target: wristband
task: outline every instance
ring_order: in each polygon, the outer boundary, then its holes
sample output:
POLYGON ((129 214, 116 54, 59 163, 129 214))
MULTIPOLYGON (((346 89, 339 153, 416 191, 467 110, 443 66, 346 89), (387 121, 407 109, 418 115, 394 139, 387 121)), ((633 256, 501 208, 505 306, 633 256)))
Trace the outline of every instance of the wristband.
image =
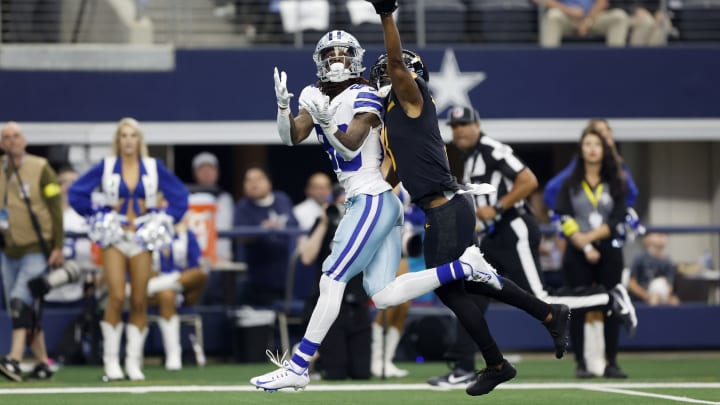
POLYGON ((583 248, 584 253, 586 253, 590 252, 593 248, 593 247, 591 243, 587 243, 583 248))

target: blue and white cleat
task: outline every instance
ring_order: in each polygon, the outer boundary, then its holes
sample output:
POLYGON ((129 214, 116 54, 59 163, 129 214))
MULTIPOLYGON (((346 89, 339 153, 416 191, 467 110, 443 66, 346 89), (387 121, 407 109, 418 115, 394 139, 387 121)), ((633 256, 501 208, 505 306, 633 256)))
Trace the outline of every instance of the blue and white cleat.
POLYGON ((306 368, 301 372, 295 371, 289 361, 285 359, 285 354, 280 358, 267 349, 266 353, 272 363, 279 367, 277 370, 258 376, 251 378, 250 383, 259 389, 263 389, 267 392, 274 392, 280 389, 287 388, 293 388, 296 390, 304 389, 308 384, 310 379, 306 368))
POLYGON ((469 281, 483 283, 497 290, 501 290, 503 286, 501 277, 494 268, 494 267, 485 260, 483 255, 478 247, 474 245, 467 247, 466 249, 459 259, 460 263, 468 265, 471 269, 471 273, 465 279, 469 281))

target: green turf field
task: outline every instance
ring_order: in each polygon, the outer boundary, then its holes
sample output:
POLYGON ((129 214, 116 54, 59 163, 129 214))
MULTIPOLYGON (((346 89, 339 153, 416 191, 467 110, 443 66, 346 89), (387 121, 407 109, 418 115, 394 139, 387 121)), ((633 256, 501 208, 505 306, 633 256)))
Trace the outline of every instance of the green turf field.
POLYGON ((468 397, 462 389, 448 390, 431 389, 425 382, 428 377, 447 372, 443 363, 412 364, 399 363, 410 370, 412 375, 403 379, 333 382, 315 381, 304 391, 283 391, 271 394, 256 390, 248 384, 249 377, 271 370, 271 364, 211 364, 203 368, 188 366, 181 372, 171 373, 154 364, 146 367, 146 381, 138 383, 124 382, 102 383, 100 367, 67 367, 60 370, 51 381, 15 383, 0 381, 0 404, 104 404, 317 404, 466 404, 492 401, 492 405, 513 404, 650 404, 654 405, 680 403, 720 404, 720 353, 621 353, 621 365, 631 378, 625 381, 609 380, 601 378, 580 381, 574 378, 574 364, 571 359, 555 360, 548 354, 529 354, 514 362, 519 376, 484 397, 468 397))

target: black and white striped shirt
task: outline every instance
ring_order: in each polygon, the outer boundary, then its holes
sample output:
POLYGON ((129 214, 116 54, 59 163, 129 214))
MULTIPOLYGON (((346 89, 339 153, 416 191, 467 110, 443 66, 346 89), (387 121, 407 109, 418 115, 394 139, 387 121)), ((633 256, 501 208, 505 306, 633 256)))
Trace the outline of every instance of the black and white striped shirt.
MULTIPOLYGON (((516 155, 511 147, 481 133, 478 143, 470 154, 465 157, 463 183, 490 183, 497 189, 497 193, 475 197, 477 206, 493 206, 506 194, 512 190, 513 184, 518 174, 526 168, 526 164, 516 155)), ((527 209, 525 199, 516 203, 514 207, 527 209)))

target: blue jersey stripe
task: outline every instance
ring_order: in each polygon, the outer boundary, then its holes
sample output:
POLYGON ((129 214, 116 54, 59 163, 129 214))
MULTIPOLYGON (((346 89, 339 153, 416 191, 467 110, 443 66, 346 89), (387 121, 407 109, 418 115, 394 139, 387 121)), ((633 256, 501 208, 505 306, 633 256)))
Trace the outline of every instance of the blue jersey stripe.
POLYGON ((374 100, 375 100, 382 105, 383 101, 376 93, 372 92, 359 92, 357 96, 357 98, 362 98, 374 100))
POLYGON ((354 104, 353 108, 356 109, 360 108, 367 107, 375 109, 379 111, 382 109, 382 105, 377 103, 373 101, 364 101, 358 100, 354 102, 354 104))

